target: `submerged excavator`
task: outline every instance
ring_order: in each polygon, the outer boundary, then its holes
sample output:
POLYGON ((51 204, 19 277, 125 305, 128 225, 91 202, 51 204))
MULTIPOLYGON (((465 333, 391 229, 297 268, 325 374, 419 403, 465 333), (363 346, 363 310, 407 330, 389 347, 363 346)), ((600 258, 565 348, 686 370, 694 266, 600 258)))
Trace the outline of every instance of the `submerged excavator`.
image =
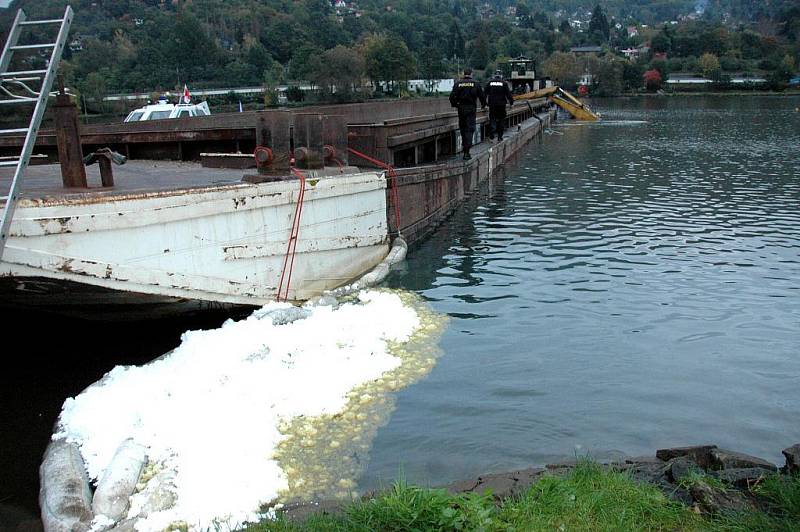
POLYGON ((598 121, 601 117, 579 99, 560 87, 553 85, 549 78, 537 79, 535 75, 534 61, 523 57, 508 61, 507 66, 511 74, 506 76, 510 82, 515 101, 545 98, 566 111, 576 120, 587 121, 598 121))

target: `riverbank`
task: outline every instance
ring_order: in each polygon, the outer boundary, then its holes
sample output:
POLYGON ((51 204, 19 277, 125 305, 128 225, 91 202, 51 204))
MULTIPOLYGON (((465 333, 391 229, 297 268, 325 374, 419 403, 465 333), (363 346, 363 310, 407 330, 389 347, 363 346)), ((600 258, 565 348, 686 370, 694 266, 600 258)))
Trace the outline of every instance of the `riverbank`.
POLYGON ((662 449, 653 456, 630 458, 605 464, 587 458, 508 473, 488 475, 438 488, 421 488, 398 481, 388 492, 369 494, 352 503, 324 502, 316 505, 302 504, 288 506, 273 519, 247 527, 248 532, 296 530, 580 530, 792 530, 800 520, 800 443, 782 451, 787 463, 780 469, 763 459, 709 445, 662 449))
MULTIPOLYGON (((766 96, 796 96, 800 95, 800 89, 789 89, 781 91, 762 89, 751 89, 747 90, 715 91, 704 91, 700 90, 696 91, 691 90, 673 91, 662 91, 653 93, 631 92, 622 93, 616 96, 604 97, 605 98, 636 97, 662 97, 679 96, 684 97, 707 96, 757 96, 761 95, 766 96)), ((586 99, 591 102, 591 97, 586 99)))

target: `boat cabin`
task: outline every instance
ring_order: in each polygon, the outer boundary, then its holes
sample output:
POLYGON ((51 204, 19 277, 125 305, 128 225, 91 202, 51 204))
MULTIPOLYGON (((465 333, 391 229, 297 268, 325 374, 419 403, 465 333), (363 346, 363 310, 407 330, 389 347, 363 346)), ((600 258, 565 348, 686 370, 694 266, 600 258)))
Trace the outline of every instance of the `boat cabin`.
POLYGON ((207 102, 203 102, 196 104, 187 104, 183 103, 175 104, 169 103, 165 98, 161 98, 157 104, 148 104, 129 113, 123 122, 134 122, 150 120, 181 118, 200 116, 206 116, 211 114, 207 102))
POLYGON ((512 90, 515 94, 524 93, 552 86, 549 78, 544 78, 540 79, 536 78, 535 61, 522 56, 509 60, 504 65, 503 69, 511 85, 512 90))

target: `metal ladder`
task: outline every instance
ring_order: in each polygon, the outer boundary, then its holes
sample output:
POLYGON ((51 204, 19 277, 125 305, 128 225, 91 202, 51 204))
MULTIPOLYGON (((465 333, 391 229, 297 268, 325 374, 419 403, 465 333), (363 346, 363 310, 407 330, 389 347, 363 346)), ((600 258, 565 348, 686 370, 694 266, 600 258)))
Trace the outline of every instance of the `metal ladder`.
POLYGON ((18 11, 0 58, 0 109, 6 105, 19 104, 36 105, 27 128, 0 129, 0 134, 26 133, 23 147, 18 159, 0 161, 0 167, 16 167, 8 194, 0 197, 0 202, 5 201, 0 220, 0 260, 2 258, 16 204, 18 199, 23 175, 27 166, 36 141, 38 130, 44 113, 73 17, 73 9, 67 5, 62 19, 28 20, 22 8, 18 11), (36 50, 39 49, 52 49, 46 69, 9 71, 13 53, 19 50, 36 50), (28 26, 55 25, 61 26, 55 42, 17 45, 22 30, 28 26), (37 92, 28 85, 33 82, 42 82, 37 92), (25 95, 18 94, 21 90, 25 95))

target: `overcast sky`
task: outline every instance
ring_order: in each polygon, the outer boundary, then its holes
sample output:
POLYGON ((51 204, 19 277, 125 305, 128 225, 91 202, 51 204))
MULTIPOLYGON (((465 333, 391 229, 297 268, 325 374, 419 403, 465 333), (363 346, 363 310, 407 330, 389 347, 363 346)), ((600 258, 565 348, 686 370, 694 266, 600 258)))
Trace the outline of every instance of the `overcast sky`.
POLYGON ((0 8, 3 8, 8 7, 9 3, 10 5, 11 0, 0 0, 0 8))

